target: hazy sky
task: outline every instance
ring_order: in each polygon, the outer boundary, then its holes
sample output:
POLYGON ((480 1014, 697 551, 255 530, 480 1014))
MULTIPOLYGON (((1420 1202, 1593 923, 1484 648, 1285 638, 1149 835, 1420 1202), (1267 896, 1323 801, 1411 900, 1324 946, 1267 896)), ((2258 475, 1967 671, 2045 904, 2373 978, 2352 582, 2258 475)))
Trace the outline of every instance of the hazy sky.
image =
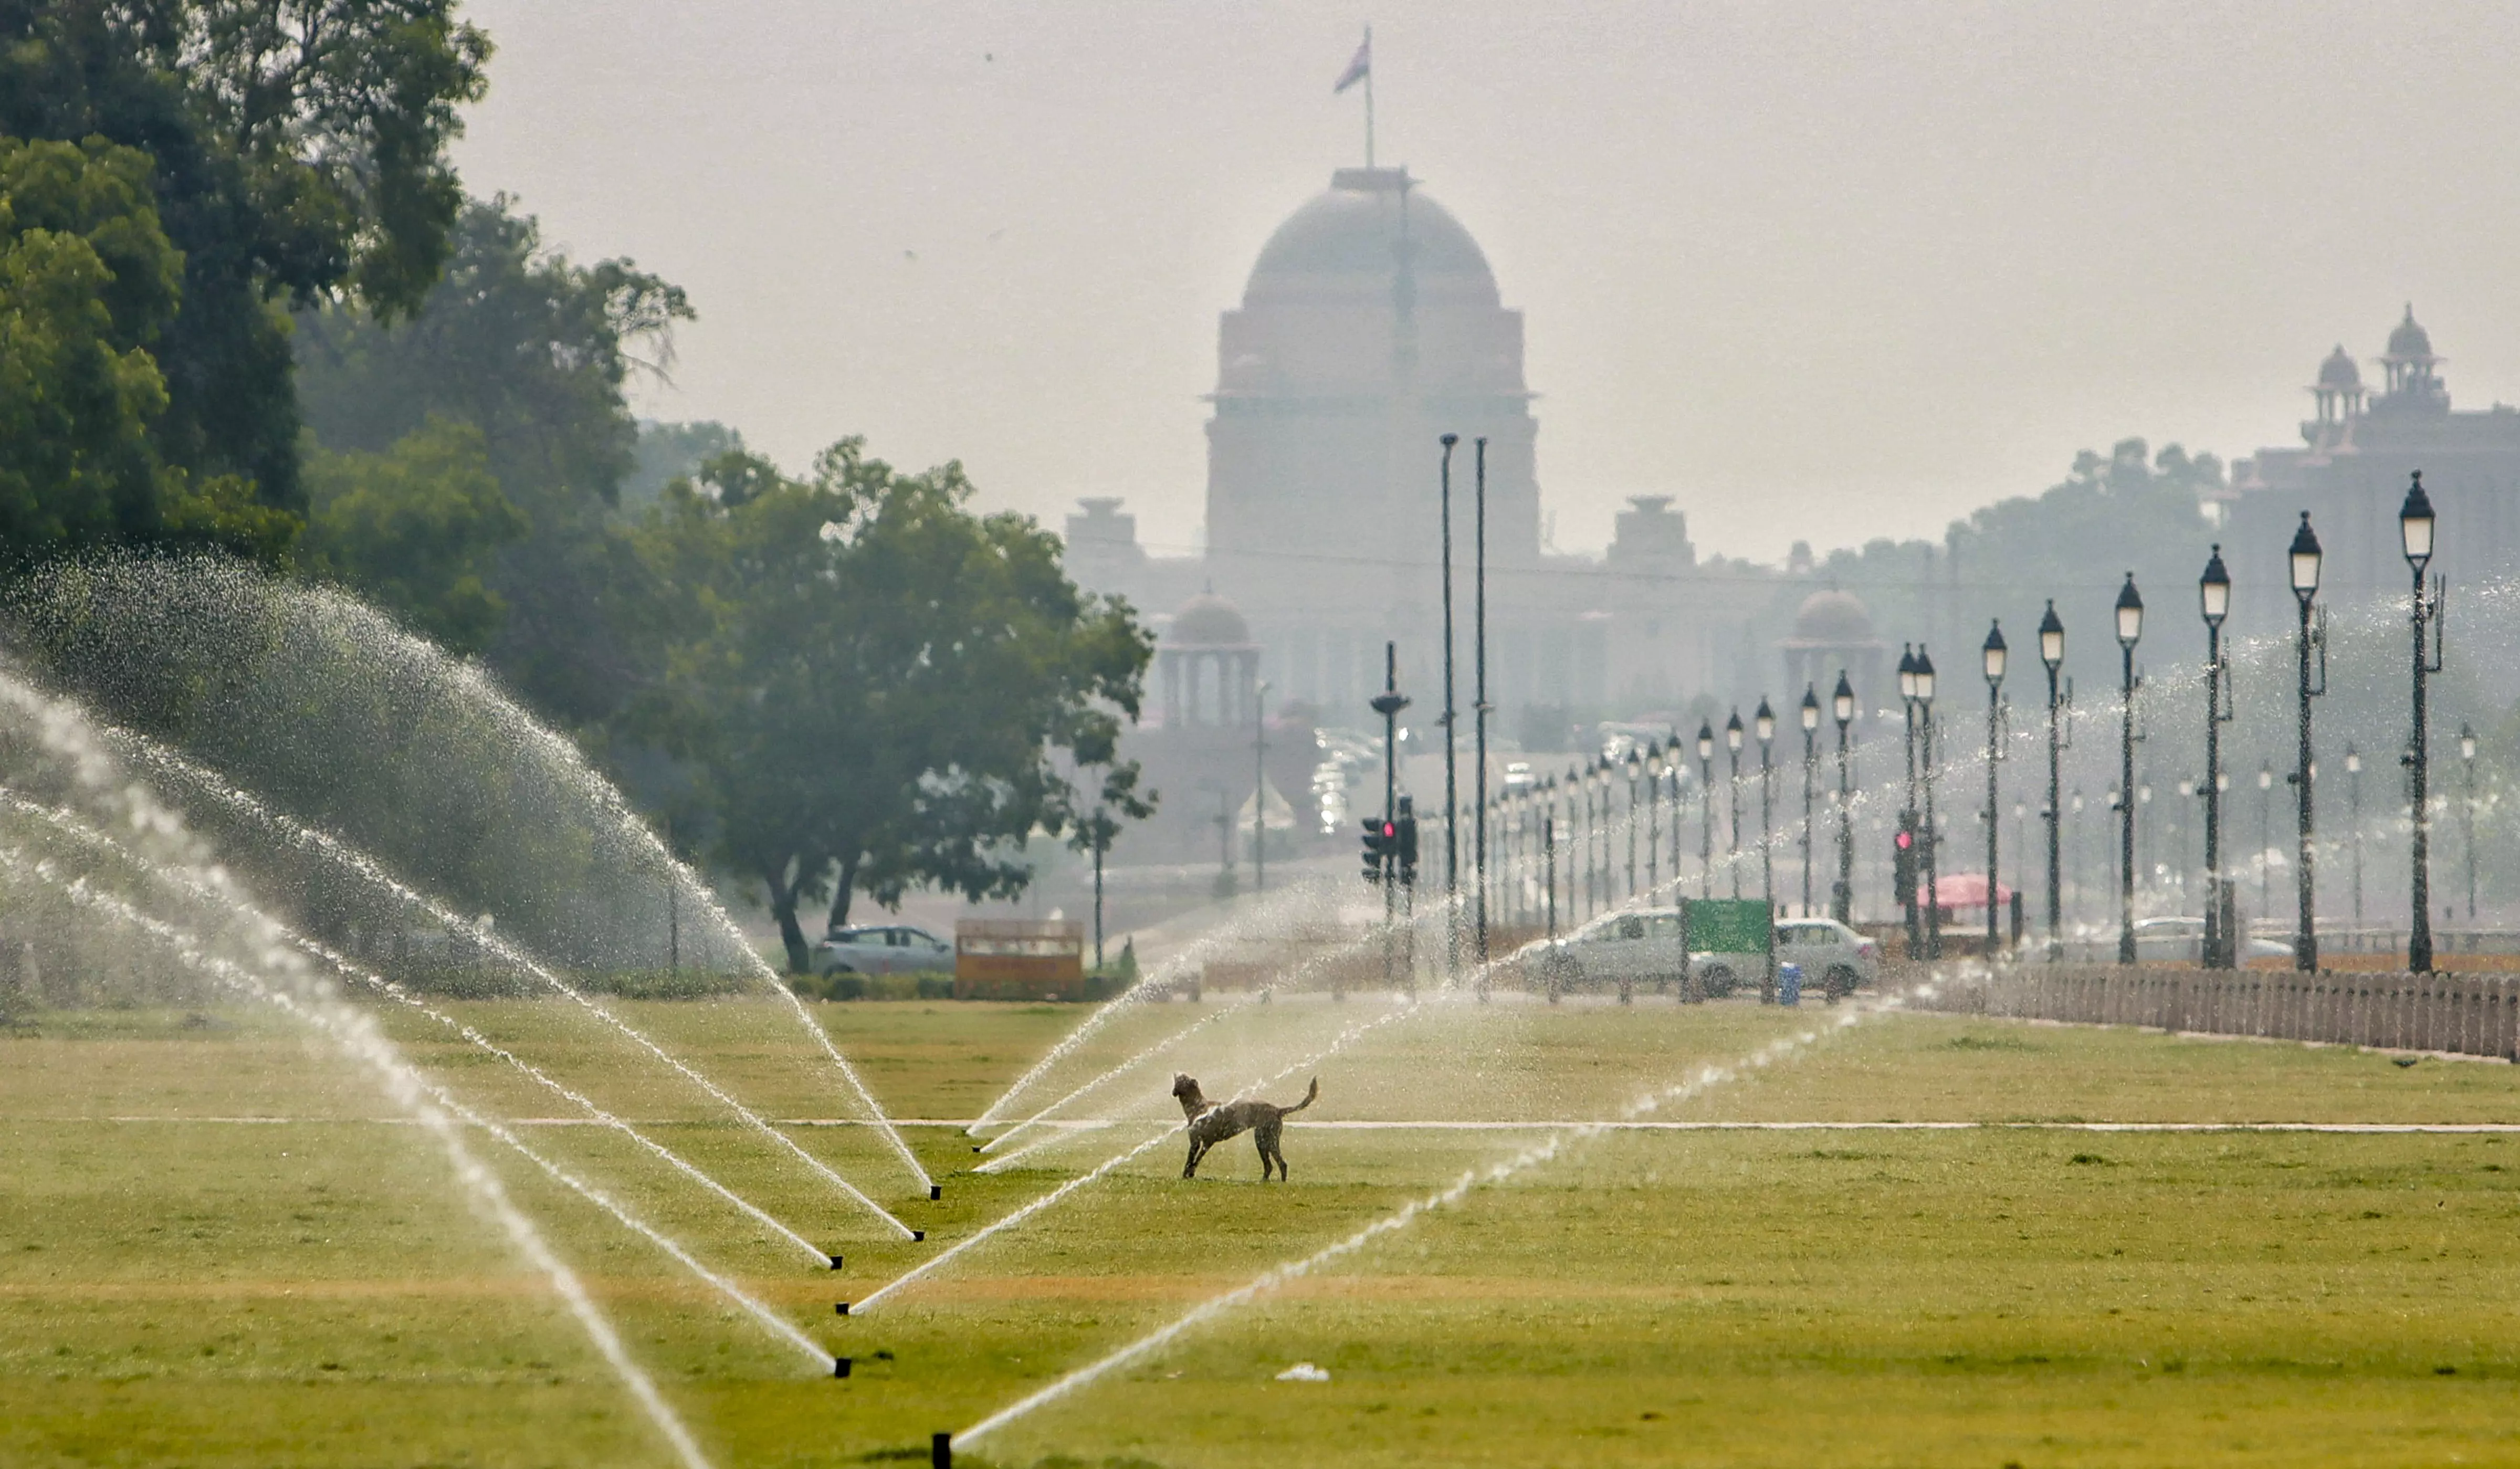
POLYGON ((473 192, 509 191, 578 257, 627 255, 688 288, 702 319, 683 333, 673 385, 640 393, 643 413, 726 421, 790 466, 849 431, 897 464, 962 458, 989 500, 1058 519, 1079 494, 1125 495, 1156 548, 1188 550, 1200 520, 1216 325, 1272 228, 1363 152, 1359 94, 1329 95, 1367 19, 1374 25, 1379 160, 1408 163, 1484 245, 1508 304, 1525 311, 1544 494, 1560 549, 1598 548, 1625 495, 1675 494, 1701 549, 1774 559, 1797 536, 1825 548, 1882 534, 1930 535, 1973 506, 2052 483, 2078 449, 2136 434, 2230 456, 2293 439, 2317 363, 2337 340, 2367 360, 2411 297, 2459 405, 2520 399, 2519 6, 2480 4, 1634 3, 855 3, 473 0, 500 51, 459 157, 473 192))

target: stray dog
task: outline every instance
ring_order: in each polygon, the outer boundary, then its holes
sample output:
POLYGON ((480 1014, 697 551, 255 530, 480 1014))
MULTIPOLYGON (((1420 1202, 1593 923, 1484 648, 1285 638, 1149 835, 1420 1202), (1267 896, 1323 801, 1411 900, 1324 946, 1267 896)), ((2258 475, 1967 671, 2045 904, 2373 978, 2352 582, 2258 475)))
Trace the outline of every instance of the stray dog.
POLYGON ((1190 1142, 1183 1178, 1192 1179, 1201 1160, 1212 1147, 1246 1131, 1253 1132, 1262 1164, 1264 1181, 1269 1180, 1273 1163, 1280 1180, 1286 1179, 1286 1165, 1280 1146, 1284 1117, 1310 1106, 1318 1096, 1318 1077, 1313 1080, 1302 1102, 1283 1107, 1256 1099, 1244 1099, 1220 1106, 1205 1098, 1195 1078, 1177 1073, 1172 1094, 1180 1101, 1185 1113, 1190 1142))

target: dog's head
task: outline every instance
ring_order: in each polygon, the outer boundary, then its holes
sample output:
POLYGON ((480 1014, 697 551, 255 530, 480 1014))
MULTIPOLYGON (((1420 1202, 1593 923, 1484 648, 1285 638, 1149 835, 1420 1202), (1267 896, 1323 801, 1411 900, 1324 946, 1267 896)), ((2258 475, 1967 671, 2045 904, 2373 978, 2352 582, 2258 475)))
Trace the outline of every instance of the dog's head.
POLYGON ((1171 1093, 1180 1101, 1187 1115, 1193 1116, 1206 1109, 1208 1104, 1196 1080, 1186 1074, 1177 1074, 1171 1093))

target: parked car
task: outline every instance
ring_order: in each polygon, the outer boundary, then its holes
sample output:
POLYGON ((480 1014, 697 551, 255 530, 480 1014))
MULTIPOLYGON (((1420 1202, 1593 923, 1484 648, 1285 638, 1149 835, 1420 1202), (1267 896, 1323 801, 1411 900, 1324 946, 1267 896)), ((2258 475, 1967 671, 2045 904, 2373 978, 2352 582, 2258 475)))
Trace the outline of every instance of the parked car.
POLYGON ((1602 914, 1566 937, 1534 948, 1523 957, 1526 979, 1544 987, 1553 982, 1559 990, 1603 984, 1617 986, 1676 979, 1680 971, 1678 909, 1655 909, 1602 914))
MULTIPOLYGON (((2205 920, 2202 916, 2165 916, 2140 919, 2135 925, 2138 962, 2202 962, 2205 920)), ((2294 953, 2290 944, 2264 937, 2251 936, 2245 939, 2239 958, 2243 961, 2265 958, 2291 958, 2294 953)), ((2116 954, 2114 937, 2103 943, 2110 958, 2116 954)))
POLYGON ((832 930, 813 950, 813 967, 817 974, 850 973, 872 975, 919 972, 950 972, 955 968, 953 946, 918 927, 888 926, 845 927, 832 930))
POLYGON ((1816 985, 1832 1001, 1852 993, 1857 986, 1874 984, 1878 978, 1878 946, 1850 927, 1830 919, 1804 918, 1779 922, 1777 927, 1777 960, 1798 964, 1808 984, 1816 985))

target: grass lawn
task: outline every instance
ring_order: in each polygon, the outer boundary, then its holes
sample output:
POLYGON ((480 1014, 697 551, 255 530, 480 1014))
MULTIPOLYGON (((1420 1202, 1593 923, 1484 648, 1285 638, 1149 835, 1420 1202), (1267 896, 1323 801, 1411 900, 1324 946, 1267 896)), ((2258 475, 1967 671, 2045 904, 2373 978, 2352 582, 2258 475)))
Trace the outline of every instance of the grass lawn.
MULTIPOLYGON (((946 1197, 919 1194, 784 1005, 754 999, 615 1006, 928 1235, 906 1243, 691 1086, 568 1006, 521 1001, 456 1005, 465 1019, 848 1260, 836 1275, 607 1130, 572 1125, 570 1104, 405 1013, 384 1017, 416 1062, 753 1292, 855 1365, 835 1383, 642 1240, 483 1135, 473 1138, 720 1466, 924 1462, 929 1432, 961 1429, 1279 1264, 1303 1257, 1550 1135, 1787 1037, 1817 1039, 1654 1113, 1672 1123, 1977 1123, 1974 1128, 1617 1130, 1462 1198, 965 1447, 957 1462, 1165 1465, 2354 1465, 2520 1462, 2520 1133, 2092 1131, 2077 1124, 2520 1124, 2516 1069, 2321 1048, 1903 1014, 1835 1029, 1836 1012, 1718 1004, 1430 1006, 1405 1017, 1363 998, 1246 1005, 1164 1044, 1224 1005, 1147 1005, 1102 1026, 1013 1108, 1018 1118, 1136 1054, 1145 1062, 1072 1108, 1104 1127, 1032 1135, 1049 1144, 987 1176, 956 1128, 905 1130, 946 1197), (832 1311, 1158 1130, 1176 1068, 1227 1092, 1339 1042, 1264 1091, 1289 1101, 1317 1070, 1323 1100, 1288 1127, 1291 1184, 1261 1186, 1248 1142, 1227 1143, 1191 1184, 1170 1139, 859 1315, 832 1311), (1274 1380, 1297 1360, 1328 1369, 1326 1384, 1274 1380)), ((436 1148, 350 1070, 279 1022, 244 1010, 50 1014, 0 1038, 0 1464, 660 1464, 672 1456, 548 1288, 469 1206, 436 1148)), ((905 1118, 969 1118, 1084 1018, 1081 1008, 901 1002, 815 1007, 890 1110, 905 1118)))

